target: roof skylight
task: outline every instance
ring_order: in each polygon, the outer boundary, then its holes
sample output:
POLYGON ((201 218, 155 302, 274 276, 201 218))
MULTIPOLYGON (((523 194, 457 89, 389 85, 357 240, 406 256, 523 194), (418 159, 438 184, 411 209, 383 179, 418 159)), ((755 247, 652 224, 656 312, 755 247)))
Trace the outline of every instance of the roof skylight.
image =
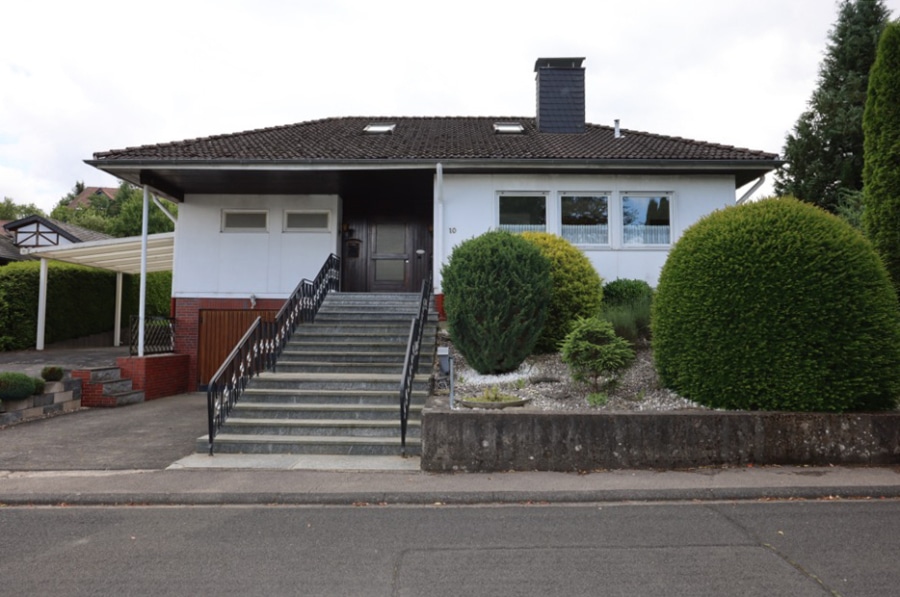
POLYGON ((493 124, 493 129, 496 134, 519 134, 524 132, 524 128, 523 125, 517 122, 498 122, 493 124))
POLYGON ((370 123, 364 127, 364 132, 368 134, 392 134, 395 128, 396 124, 394 123, 370 123))

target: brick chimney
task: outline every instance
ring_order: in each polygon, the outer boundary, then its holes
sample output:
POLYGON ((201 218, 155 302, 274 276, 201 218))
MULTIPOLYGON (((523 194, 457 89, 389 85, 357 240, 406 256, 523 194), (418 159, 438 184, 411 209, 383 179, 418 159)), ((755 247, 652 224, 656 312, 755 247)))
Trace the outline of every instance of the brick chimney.
POLYGON ((537 104, 536 115, 537 127, 540 132, 551 133, 583 133, 585 129, 585 71, 582 65, 584 58, 538 58, 535 64, 536 80, 536 100, 537 104))

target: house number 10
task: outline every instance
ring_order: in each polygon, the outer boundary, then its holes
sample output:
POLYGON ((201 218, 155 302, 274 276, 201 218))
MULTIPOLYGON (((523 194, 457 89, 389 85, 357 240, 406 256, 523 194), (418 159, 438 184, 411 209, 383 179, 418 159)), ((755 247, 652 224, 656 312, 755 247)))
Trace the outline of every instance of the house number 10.
POLYGON ((458 233, 456 227, 450 227, 449 229, 449 233, 452 234, 458 233))

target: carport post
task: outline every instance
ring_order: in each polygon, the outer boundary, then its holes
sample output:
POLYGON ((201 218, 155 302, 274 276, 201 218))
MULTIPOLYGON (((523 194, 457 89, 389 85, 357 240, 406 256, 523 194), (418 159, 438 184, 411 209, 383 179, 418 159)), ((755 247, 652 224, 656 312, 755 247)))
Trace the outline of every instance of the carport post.
POLYGON ((146 295, 147 257, 148 233, 149 186, 145 184, 143 188, 142 223, 141 252, 141 262, 139 298, 139 322, 138 357, 144 357, 145 329, 146 295))
POLYGON ((120 339, 121 335, 121 321, 122 303, 123 281, 123 272, 117 272, 116 279, 115 317, 114 328, 114 346, 117 347, 121 345, 120 339))
POLYGON ((45 258, 41 258, 40 263, 39 292, 38 311, 38 315, 36 337, 36 350, 44 350, 46 319, 47 288, 48 278, 48 263, 45 258))

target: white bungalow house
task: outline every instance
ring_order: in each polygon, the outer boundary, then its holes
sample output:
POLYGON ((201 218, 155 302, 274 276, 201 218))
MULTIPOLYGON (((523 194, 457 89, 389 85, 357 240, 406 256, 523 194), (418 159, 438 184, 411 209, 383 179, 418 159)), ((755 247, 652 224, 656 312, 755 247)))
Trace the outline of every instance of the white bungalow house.
POLYGON ((441 294, 441 268, 458 243, 492 229, 543 230, 564 236, 583 250, 604 279, 640 278, 654 285, 670 248, 689 225, 718 208, 734 204, 737 189, 759 179, 782 163, 775 154, 585 122, 585 81, 581 58, 541 58, 536 61, 537 116, 453 117, 336 117, 270 128, 96 153, 87 164, 181 203, 175 235, 173 302, 178 331, 177 350, 192 354, 192 380, 201 379, 197 364, 201 313, 208 310, 277 310, 302 277, 312 278, 331 252, 342 257, 342 292, 416 292, 432 262, 436 296, 441 294))

